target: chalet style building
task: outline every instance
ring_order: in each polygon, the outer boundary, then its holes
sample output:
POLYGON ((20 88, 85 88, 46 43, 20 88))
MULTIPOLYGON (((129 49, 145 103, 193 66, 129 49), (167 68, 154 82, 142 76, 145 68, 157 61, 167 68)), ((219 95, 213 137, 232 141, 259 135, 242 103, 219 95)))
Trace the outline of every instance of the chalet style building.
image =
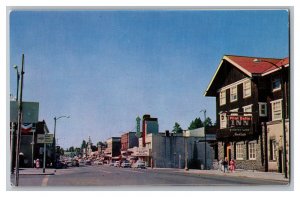
POLYGON ((216 97, 217 126, 218 160, 233 159, 236 161, 236 167, 240 169, 266 171, 289 172, 289 111, 289 96, 290 90, 289 79, 290 75, 289 64, 289 58, 281 59, 225 55, 222 59, 213 77, 210 82, 204 96, 216 97), (287 144, 284 148, 284 142, 287 144))

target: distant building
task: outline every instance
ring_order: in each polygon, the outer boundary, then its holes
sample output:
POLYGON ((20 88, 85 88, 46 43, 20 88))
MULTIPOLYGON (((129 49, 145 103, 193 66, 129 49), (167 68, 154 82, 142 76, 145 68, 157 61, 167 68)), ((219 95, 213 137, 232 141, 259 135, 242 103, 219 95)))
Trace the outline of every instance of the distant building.
POLYGON ((206 164, 208 169, 212 168, 214 157, 214 148, 211 144, 215 143, 215 134, 211 133, 207 135, 207 139, 205 142, 204 133, 204 128, 194 130, 186 131, 181 134, 157 133, 153 133, 147 134, 145 142, 145 147, 140 146, 130 149, 133 153, 130 155, 140 160, 146 161, 147 165, 150 166, 162 168, 185 168, 185 159, 187 155, 187 168, 199 168, 204 167, 205 161, 205 154, 204 150, 206 145, 206 164))
MULTIPOLYGON (((24 129, 21 136, 20 151, 20 167, 33 167, 33 160, 40 159, 38 160, 43 161, 44 148, 44 144, 38 144, 37 142, 37 138, 38 134, 42 134, 49 133, 49 131, 45 121, 39 121, 38 123, 34 124, 31 128, 27 127, 26 132, 24 129)), ((49 165, 54 163, 53 150, 53 145, 51 144, 47 144, 46 149, 46 164, 49 165)))
POLYGON ((138 139, 135 134, 137 133, 134 132, 128 132, 121 135, 121 151, 126 151, 126 150, 135 146, 138 146, 138 139))
POLYGON ((107 147, 104 152, 105 153, 105 157, 109 160, 115 159, 119 159, 116 157, 119 157, 121 152, 120 153, 121 147, 121 138, 119 137, 113 137, 109 138, 106 142, 107 142, 107 147))
POLYGON ((104 156, 104 152, 107 147, 108 146, 104 143, 101 142, 97 144, 98 148, 98 155, 100 156, 104 156))
POLYGON ((143 148, 145 145, 145 141, 146 135, 151 133, 156 134, 157 134, 159 130, 158 119, 156 118, 152 118, 150 115, 146 114, 143 116, 142 123, 142 144, 143 148))

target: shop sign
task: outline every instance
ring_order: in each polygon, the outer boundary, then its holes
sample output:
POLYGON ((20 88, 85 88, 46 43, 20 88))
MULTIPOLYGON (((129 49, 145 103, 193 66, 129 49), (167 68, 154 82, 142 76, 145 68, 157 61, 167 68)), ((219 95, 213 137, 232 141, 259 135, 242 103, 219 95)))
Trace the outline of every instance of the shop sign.
POLYGON ((232 127, 247 128, 251 126, 252 122, 252 116, 228 116, 228 127, 232 127))
POLYGON ((53 134, 38 134, 37 137, 37 143, 41 143, 41 144, 45 143, 48 144, 52 144, 53 142, 53 134))
POLYGON ((228 123, 227 126, 229 127, 219 130, 217 133, 217 138, 238 137, 245 137, 250 134, 251 134, 253 130, 252 123, 252 116, 227 116, 228 123))
POLYGON ((149 156, 149 149, 145 148, 138 148, 134 154, 134 156, 149 156))

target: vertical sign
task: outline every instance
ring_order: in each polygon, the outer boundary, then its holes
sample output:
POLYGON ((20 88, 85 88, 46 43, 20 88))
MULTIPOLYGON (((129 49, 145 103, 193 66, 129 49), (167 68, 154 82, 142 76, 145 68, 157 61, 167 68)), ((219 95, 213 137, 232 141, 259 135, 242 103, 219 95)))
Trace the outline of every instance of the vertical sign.
POLYGON ((137 138, 140 138, 141 137, 140 126, 140 120, 141 120, 138 116, 136 119, 136 134, 135 134, 137 138))

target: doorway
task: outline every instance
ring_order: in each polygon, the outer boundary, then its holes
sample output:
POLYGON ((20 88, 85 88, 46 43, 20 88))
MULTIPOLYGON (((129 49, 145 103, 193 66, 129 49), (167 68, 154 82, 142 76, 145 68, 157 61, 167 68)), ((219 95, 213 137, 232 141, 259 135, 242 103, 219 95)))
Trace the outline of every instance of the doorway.
POLYGON ((281 173, 282 173, 282 150, 279 150, 279 154, 278 163, 278 172, 281 173))
POLYGON ((231 147, 230 143, 226 143, 224 147, 225 148, 224 153, 224 160, 227 156, 227 161, 230 161, 231 159, 231 147))

